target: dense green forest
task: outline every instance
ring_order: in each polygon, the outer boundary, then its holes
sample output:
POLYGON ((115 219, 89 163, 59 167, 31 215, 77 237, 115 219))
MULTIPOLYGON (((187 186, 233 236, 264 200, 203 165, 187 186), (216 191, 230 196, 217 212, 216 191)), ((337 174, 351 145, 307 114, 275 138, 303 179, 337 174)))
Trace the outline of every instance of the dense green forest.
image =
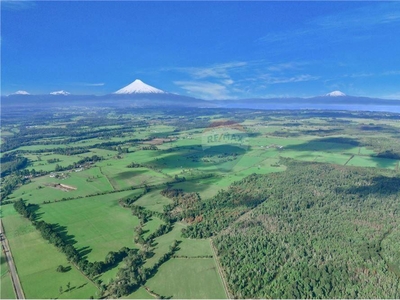
POLYGON ((315 163, 307 163, 284 160, 288 171, 266 175, 252 175, 232 185, 228 191, 222 192, 205 204, 199 207, 196 213, 203 216, 203 220, 192 225, 183 233, 190 237, 212 236, 226 274, 231 293, 239 298, 400 298, 399 290, 400 272, 400 242, 398 230, 400 219, 400 177, 391 174, 379 175, 370 170, 315 163), (255 207, 259 201, 264 201, 254 209, 245 214, 249 207, 255 207))

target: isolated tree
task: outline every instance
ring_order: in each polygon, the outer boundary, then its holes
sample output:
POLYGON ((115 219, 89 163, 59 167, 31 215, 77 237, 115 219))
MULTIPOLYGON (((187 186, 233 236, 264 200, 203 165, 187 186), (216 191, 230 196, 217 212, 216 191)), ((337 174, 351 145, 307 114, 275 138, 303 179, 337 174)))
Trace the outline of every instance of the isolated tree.
POLYGON ((56 270, 58 272, 65 272, 65 268, 61 265, 59 265, 56 270))
POLYGON ((66 286, 68 291, 70 292, 70 287, 71 285, 69 281, 66 286))
POLYGON ((60 285, 59 290, 60 294, 64 293, 63 292, 63 287, 61 286, 60 285))

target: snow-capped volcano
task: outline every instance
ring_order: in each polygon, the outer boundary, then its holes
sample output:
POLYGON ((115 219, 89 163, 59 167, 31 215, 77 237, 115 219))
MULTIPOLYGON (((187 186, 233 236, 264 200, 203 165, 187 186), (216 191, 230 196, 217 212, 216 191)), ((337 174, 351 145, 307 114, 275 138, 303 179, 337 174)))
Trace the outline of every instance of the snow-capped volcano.
POLYGON ((52 95, 70 95, 70 93, 63 90, 59 90, 61 91, 56 91, 49 93, 52 95))
POLYGON ((347 95, 340 91, 334 91, 332 92, 331 92, 325 95, 327 96, 336 97, 345 96, 347 95))
POLYGON ((9 95, 30 95, 30 93, 27 93, 29 92, 22 90, 20 90, 16 92, 9 95))
POLYGON ((150 93, 166 93, 166 92, 146 84, 139 79, 136 79, 135 81, 128 85, 122 88, 115 92, 113 93, 116 94, 131 94, 150 93))

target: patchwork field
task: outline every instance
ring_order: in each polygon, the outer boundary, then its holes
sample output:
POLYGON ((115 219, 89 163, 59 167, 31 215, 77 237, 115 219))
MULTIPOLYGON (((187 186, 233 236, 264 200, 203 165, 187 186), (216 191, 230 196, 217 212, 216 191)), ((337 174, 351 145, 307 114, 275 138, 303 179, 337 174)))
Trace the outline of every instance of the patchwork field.
MULTIPOLYGON (((37 119, 27 121, 24 112, 4 125, 1 143, 2 173, 1 198, 11 202, 24 199, 27 211, 36 213, 36 219, 55 225, 64 242, 73 245, 79 252, 79 263, 86 259, 91 262, 79 272, 56 247, 46 241, 28 220, 17 214, 12 203, 1 206, 1 213, 27 298, 84 298, 95 297, 143 299, 168 298, 227 298, 209 240, 217 241, 221 233, 228 236, 221 244, 233 239, 218 255, 244 256, 259 260, 288 250, 281 248, 271 254, 268 247, 280 245, 290 248, 289 242, 263 244, 265 238, 277 229, 275 217, 266 214, 252 218, 253 212, 263 205, 258 202, 270 190, 257 194, 264 186, 246 190, 247 180, 255 182, 265 174, 268 180, 288 173, 293 162, 327 163, 341 166, 346 170, 352 166, 365 167, 379 175, 370 182, 376 190, 384 187, 394 195, 398 181, 400 158, 398 115, 382 113, 299 111, 276 112, 264 111, 220 110, 174 111, 143 110, 136 108, 89 110, 71 109, 43 117, 38 126, 31 126, 37 119), (219 144, 232 124, 245 133, 245 142, 240 144, 229 141, 219 144), (240 230, 244 226, 257 228, 259 237, 249 238, 240 230), (212 137, 214 144, 207 140, 207 134, 222 124, 219 135, 212 137), (104 261, 101 271, 92 276, 88 269, 104 261), (243 237, 239 248, 231 232, 243 237), (69 270, 63 273, 55 271, 60 264, 69 270), (381 182, 381 174, 388 174, 392 177, 381 182), (253 245, 252 252, 245 250, 249 244, 253 245), (236 193, 229 192, 233 184, 236 193), (166 233, 157 229, 169 229, 166 233)), ((262 298, 270 294, 253 294, 282 277, 268 266, 260 266, 268 270, 264 284, 254 284, 248 276, 229 277, 228 283, 237 297, 252 295, 262 298)), ((381 251, 390 272, 399 272, 396 246, 399 234, 397 228, 391 228, 382 242, 381 251)), ((2 258, 1 281, 1 298, 14 298, 11 282, 2 258)), ((317 201, 329 188, 325 191, 307 190, 307 199, 317 201)), ((252 262, 242 268, 243 274, 259 275, 252 262)), ((300 198, 296 204, 301 208, 315 205, 300 198)), ((294 252, 281 261, 296 260, 298 253, 294 252)), ((225 270, 234 274, 240 269, 238 265, 225 270)), ((302 256, 314 258, 312 249, 302 256)), ((236 260, 226 260, 225 264, 234 265, 236 260)))

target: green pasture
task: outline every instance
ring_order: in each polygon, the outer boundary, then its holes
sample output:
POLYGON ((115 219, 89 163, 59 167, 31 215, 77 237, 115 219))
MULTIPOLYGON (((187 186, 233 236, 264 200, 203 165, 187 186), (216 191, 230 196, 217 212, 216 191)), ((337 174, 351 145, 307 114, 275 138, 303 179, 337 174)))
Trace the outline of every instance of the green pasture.
POLYGON ((104 260, 109 251, 117 251, 124 246, 132 248, 136 246, 133 241, 134 233, 134 229, 139 223, 138 217, 132 215, 130 210, 121 207, 118 203, 118 199, 130 196, 133 191, 126 191, 106 195, 90 197, 74 200, 42 205, 38 211, 40 218, 49 223, 57 224, 65 228, 66 235, 77 242, 73 245, 82 253, 87 254, 88 260, 93 261, 97 261, 104 260))
POLYGON ((63 148, 71 147, 71 144, 65 145, 67 144, 47 144, 45 145, 43 144, 40 144, 36 145, 22 146, 12 151, 19 150, 24 150, 35 151, 44 149, 48 149, 63 148))
POLYGON ((113 191, 113 188, 105 176, 101 173, 99 168, 94 167, 94 168, 87 169, 79 172, 71 171, 73 172, 59 172, 57 173, 66 175, 66 179, 57 178, 53 178, 49 175, 33 178, 31 183, 22 186, 9 196, 12 199, 17 199, 22 198, 29 201, 27 202, 40 204, 44 201, 50 201, 59 200, 65 198, 85 197, 85 196, 97 193, 113 191), (76 190, 64 191, 48 185, 57 183, 68 185, 77 188, 76 190))
POLYGON ((154 233, 161 225, 165 224, 165 222, 159 218, 154 216, 152 216, 150 220, 148 222, 147 221, 143 227, 143 238, 147 238, 150 234, 154 233))
POLYGON ((344 154, 350 154, 357 155, 370 156, 375 154, 377 153, 373 150, 365 147, 355 147, 350 149, 349 149, 344 152, 344 154))
POLYGON ((52 245, 43 239, 40 234, 29 221, 16 214, 3 218, 3 222, 16 266, 25 295, 28 299, 39 298, 65 298, 69 299, 78 298, 88 298, 91 296, 98 296, 96 286, 87 279, 73 266, 69 264, 64 254, 60 252, 52 245), (56 269, 59 265, 70 268, 67 272, 63 273, 57 272, 56 269), (70 291, 66 291, 68 282, 70 285, 70 291), (60 285, 63 289, 63 294, 59 292, 60 285))
POLYGON ((210 243, 211 242, 207 239, 194 239, 184 238, 180 244, 179 243, 179 248, 180 248, 176 253, 175 255, 180 256, 186 256, 190 257, 203 256, 213 255, 213 252, 210 243))
POLYGON ((181 234, 181 230, 187 226, 179 222, 177 222, 176 224, 175 222, 173 229, 169 232, 168 233, 158 237, 154 239, 155 243, 155 248, 153 249, 154 255, 146 261, 145 266, 146 267, 152 267, 165 253, 169 252, 169 248, 175 240, 181 241, 182 239, 181 234))
POLYGON ((41 170, 46 171, 54 171, 57 164, 62 167, 66 167, 75 163, 86 156, 90 156, 90 153, 83 153, 83 154, 67 156, 68 155, 52 154, 24 154, 25 157, 29 159, 30 163, 27 168, 30 169, 34 169, 37 171, 41 170), (51 159, 58 159, 61 161, 52 163, 49 163, 46 161, 51 159))
POLYGON ((173 188, 180 189, 181 189, 185 192, 198 192, 201 198, 204 199, 210 198, 217 194, 218 192, 221 188, 213 184, 214 180, 214 178, 207 178, 205 179, 201 179, 194 181, 177 183, 173 185, 173 188))
MULTIPOLYGON (((113 163, 122 167, 126 167, 129 164, 133 162, 143 164, 143 163, 147 163, 152 161, 159 157, 162 152, 157 150, 137 150, 137 151, 124 154, 121 155, 123 159, 114 160, 113 163)), ((103 163, 98 165, 107 165, 104 160, 103 163)), ((142 146, 141 144, 140 147, 142 146)))
POLYGON ((117 156, 117 151, 105 150, 106 149, 91 148, 93 149, 89 149, 90 153, 84 153, 88 156, 97 155, 104 158, 104 159, 108 159, 114 157, 116 154, 117 156))
POLYGON ((121 298, 123 299, 155 299, 155 297, 154 297, 147 292, 144 287, 139 287, 138 289, 129 295, 124 297, 121 298))
POLYGON ((119 142, 122 144, 128 140, 133 138, 133 136, 125 135, 127 136, 121 137, 112 137, 108 139, 104 139, 96 138, 82 140, 68 144, 71 146, 77 147, 82 146, 91 146, 107 142, 119 142))
POLYGON ((14 299, 16 298, 13 287, 11 278, 6 260, 5 256, 3 252, 1 252, 0 260, 1 258, 0 267, 0 298, 3 299, 14 299))
POLYGON ((109 181, 116 190, 142 186, 145 184, 150 185, 155 185, 164 183, 171 180, 170 178, 159 172, 146 168, 142 167, 138 168, 129 168, 125 167, 130 163, 126 161, 121 161, 119 160, 111 164, 109 163, 101 167, 101 172, 107 177, 109 181))
POLYGON ((391 159, 387 158, 374 157, 360 156, 355 156, 346 164, 350 166, 371 167, 380 168, 395 169, 398 162, 400 164, 400 160, 391 159))
POLYGON ((6 137, 13 136, 14 134, 13 132, 4 130, 1 130, 0 135, 2 137, 6 137))
POLYGON ((111 280, 113 280, 115 279, 120 268, 122 268, 125 264, 122 260, 118 265, 111 269, 101 274, 94 278, 94 280, 101 280, 101 282, 105 284, 109 284, 111 280))
POLYGON ((178 258, 174 259, 171 259, 161 266, 157 274, 146 283, 149 288, 155 292, 165 297, 169 297, 181 299, 226 299, 226 297, 222 281, 218 273, 217 267, 213 258, 195 258, 185 259, 178 258))
POLYGON ((154 189, 156 190, 152 190, 134 202, 134 205, 142 206, 149 210, 159 212, 163 212, 163 209, 164 205, 167 205, 173 202, 169 199, 161 195, 160 193, 162 189, 154 189))
POLYGON ((291 150, 285 150, 280 153, 280 156, 285 157, 292 158, 303 161, 311 161, 324 162, 343 165, 350 159, 351 155, 349 154, 333 153, 329 153, 321 151, 307 151, 303 152, 291 150))

